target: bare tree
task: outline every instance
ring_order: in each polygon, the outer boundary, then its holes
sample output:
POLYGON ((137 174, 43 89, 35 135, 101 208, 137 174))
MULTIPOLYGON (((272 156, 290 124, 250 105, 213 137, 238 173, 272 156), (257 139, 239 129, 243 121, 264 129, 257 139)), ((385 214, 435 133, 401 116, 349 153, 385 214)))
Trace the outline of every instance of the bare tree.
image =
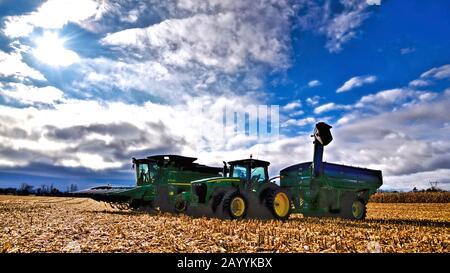
POLYGON ((27 195, 31 194, 33 190, 33 186, 26 183, 22 183, 19 189, 18 194, 21 195, 27 195))
POLYGON ((70 193, 76 192, 78 189, 78 188, 76 184, 71 184, 71 185, 67 187, 67 192, 70 193))

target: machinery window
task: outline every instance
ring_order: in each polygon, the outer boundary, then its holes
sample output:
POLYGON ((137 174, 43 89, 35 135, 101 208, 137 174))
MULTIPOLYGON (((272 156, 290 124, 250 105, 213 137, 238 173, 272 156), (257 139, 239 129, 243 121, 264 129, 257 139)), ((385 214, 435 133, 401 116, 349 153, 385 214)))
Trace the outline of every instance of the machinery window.
POLYGON ((245 166, 234 165, 233 170, 232 177, 237 177, 243 179, 247 179, 247 167, 245 166))
POLYGON ((159 166, 155 163, 151 164, 149 164, 149 172, 148 172, 150 180, 148 181, 151 183, 153 183, 157 178, 159 171, 159 166))
POLYGON ((251 176, 251 180, 259 182, 263 182, 266 181, 265 168, 263 167, 255 167, 257 168, 252 168, 251 176))
POLYGON ((138 164, 137 173, 137 179, 142 183, 148 183, 149 181, 149 171, 148 164, 138 164))

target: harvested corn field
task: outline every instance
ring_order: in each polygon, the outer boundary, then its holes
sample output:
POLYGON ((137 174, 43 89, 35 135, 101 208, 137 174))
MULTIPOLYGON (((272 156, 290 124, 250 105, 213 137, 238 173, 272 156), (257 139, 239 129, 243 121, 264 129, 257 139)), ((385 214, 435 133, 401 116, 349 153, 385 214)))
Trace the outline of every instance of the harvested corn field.
POLYGON ((292 215, 288 221, 263 220, 245 220, 241 221, 200 218, 193 218, 185 215, 151 214, 145 212, 125 211, 110 208, 104 203, 82 198, 36 197, 0 196, 0 249, 4 252, 446 252, 450 252, 450 204, 395 203, 369 203, 367 217, 365 221, 354 221, 331 218, 305 218, 300 215, 292 215))

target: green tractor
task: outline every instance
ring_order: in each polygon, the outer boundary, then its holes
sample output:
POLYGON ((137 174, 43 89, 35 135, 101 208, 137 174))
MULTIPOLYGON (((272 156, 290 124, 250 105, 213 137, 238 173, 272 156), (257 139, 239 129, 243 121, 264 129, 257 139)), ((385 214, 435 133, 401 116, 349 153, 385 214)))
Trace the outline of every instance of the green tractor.
POLYGON ((203 179, 192 182, 191 192, 183 192, 184 200, 188 201, 191 209, 195 215, 195 210, 201 211, 205 214, 211 213, 216 216, 234 219, 240 219, 248 217, 266 217, 268 213, 273 217, 277 219, 287 219, 291 211, 291 206, 289 197, 287 192, 275 183, 273 179, 269 179, 268 172, 268 167, 270 163, 266 161, 251 158, 228 162, 228 166, 224 161, 223 177, 219 177, 203 179))
POLYGON ((140 208, 157 209, 162 212, 183 212, 186 207, 184 202, 181 198, 180 193, 190 189, 190 181, 219 175, 223 168, 207 166, 196 163, 197 158, 188 157, 177 155, 155 155, 140 159, 133 158, 132 161, 135 171, 136 187, 120 187, 102 186, 80 191, 76 193, 77 196, 88 197, 98 201, 108 202, 113 206, 122 209, 136 209, 140 208))
POLYGON ((257 216, 265 217, 268 215, 276 219, 288 219, 291 213, 301 213, 305 216, 338 216, 351 219, 364 219, 366 215, 366 205, 370 196, 382 185, 382 175, 381 171, 323 162, 323 155, 324 147, 332 141, 331 126, 320 121, 316 126, 314 132, 314 152, 313 161, 296 164, 281 170, 279 176, 269 179, 268 172, 269 162, 250 158, 229 162, 229 171, 226 163, 224 161, 223 177, 207 178, 191 182, 191 190, 181 193, 181 199, 194 210, 201 211, 204 215, 208 211, 218 216, 235 219, 257 216), (280 178, 279 185, 273 182, 276 178, 280 178))

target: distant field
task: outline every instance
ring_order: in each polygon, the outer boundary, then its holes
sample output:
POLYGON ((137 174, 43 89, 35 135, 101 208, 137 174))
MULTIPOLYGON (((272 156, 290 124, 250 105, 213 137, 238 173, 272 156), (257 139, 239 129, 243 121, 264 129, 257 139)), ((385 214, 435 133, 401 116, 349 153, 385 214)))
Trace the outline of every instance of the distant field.
POLYGON ((450 203, 450 192, 401 192, 399 193, 377 193, 371 196, 370 201, 380 203, 450 203))
POLYGON ((304 218, 300 215, 292 215, 288 222, 252 220, 237 221, 202 218, 193 218, 188 216, 164 214, 160 215, 129 211, 120 211, 110 208, 106 204, 87 199, 55 197, 38 197, 0 196, 0 249, 4 252, 379 252, 450 252, 450 205, 446 203, 368 203, 368 219, 361 221, 354 221, 330 218, 304 218))

